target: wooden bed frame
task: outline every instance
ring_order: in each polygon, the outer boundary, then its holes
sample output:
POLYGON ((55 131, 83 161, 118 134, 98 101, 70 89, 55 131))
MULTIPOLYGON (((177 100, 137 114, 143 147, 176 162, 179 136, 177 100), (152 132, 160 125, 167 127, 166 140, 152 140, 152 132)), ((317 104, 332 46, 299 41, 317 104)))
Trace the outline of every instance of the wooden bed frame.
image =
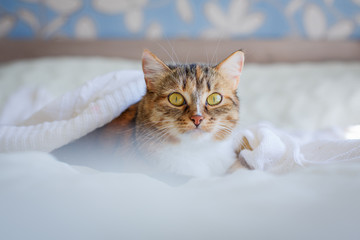
POLYGON ((0 62, 4 62, 21 59, 44 57, 77 56, 91 56, 114 57, 120 57, 139 60, 142 52, 145 47, 156 53, 160 58, 170 61, 171 57, 178 61, 185 62, 189 59, 199 62, 215 62, 225 57, 230 53, 239 49, 243 49, 246 54, 247 62, 267 63, 282 62, 289 63, 307 61, 360 61, 360 41, 318 41, 296 40, 246 40, 242 41, 230 40, 183 40, 179 39, 175 40, 64 40, 10 40, 4 39, 0 41, 0 62), (175 52, 176 56, 172 53, 175 52))

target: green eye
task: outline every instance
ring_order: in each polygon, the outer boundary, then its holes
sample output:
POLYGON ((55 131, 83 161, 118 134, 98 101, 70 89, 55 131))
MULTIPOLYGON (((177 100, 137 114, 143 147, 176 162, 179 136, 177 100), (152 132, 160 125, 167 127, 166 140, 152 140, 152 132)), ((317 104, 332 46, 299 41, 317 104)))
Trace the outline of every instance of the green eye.
POLYGON ((222 95, 221 95, 218 93, 212 93, 212 94, 208 96, 207 101, 207 103, 211 106, 213 106, 219 104, 222 100, 222 95))
POLYGON ((179 93, 173 93, 168 96, 168 98, 169 102, 173 105, 176 106, 180 106, 184 104, 185 102, 184 97, 179 93))

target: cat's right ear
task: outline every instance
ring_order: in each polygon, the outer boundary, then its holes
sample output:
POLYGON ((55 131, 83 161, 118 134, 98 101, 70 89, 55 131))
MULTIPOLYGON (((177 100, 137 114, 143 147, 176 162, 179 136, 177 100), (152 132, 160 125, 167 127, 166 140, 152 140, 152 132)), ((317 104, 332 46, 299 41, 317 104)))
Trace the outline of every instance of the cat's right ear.
POLYGON ((142 59, 142 67, 144 75, 144 76, 148 90, 152 90, 155 88, 155 84, 157 80, 161 78, 164 74, 170 71, 171 71, 168 66, 159 59, 156 55, 149 51, 149 50, 145 49, 143 52, 142 59))

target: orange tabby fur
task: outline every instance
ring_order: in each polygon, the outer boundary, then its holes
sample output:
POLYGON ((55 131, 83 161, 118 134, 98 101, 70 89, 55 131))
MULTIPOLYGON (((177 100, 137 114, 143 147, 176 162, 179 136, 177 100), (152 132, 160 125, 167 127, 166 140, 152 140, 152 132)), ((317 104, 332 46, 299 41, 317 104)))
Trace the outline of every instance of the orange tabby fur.
MULTIPOLYGON (((91 134, 95 147, 110 152, 120 154, 124 152, 135 150, 135 152, 150 153, 161 150, 163 143, 170 144, 176 144, 180 142, 180 135, 194 132, 199 135, 206 134, 212 134, 213 141, 221 141, 227 138, 235 127, 239 118, 239 100, 236 93, 240 75, 243 65, 243 54, 239 50, 216 66, 211 66, 198 64, 182 65, 166 65, 150 51, 145 50, 142 58, 143 70, 147 88, 145 96, 137 103, 131 106, 119 116, 103 127, 91 134), (170 103, 168 97, 175 92, 181 94, 186 102, 180 106, 175 106, 170 103), (207 103, 207 97, 213 93, 220 93, 223 100, 217 105, 212 106, 207 103), (202 120, 200 126, 194 126, 193 116, 201 116, 202 120), (242 61, 237 64, 229 61, 242 61)), ((234 163, 229 171, 233 171, 240 167, 249 167, 238 158, 234 163)), ((243 146, 248 146, 246 138, 243 146)), ((241 147, 236 153, 238 157, 241 147)))

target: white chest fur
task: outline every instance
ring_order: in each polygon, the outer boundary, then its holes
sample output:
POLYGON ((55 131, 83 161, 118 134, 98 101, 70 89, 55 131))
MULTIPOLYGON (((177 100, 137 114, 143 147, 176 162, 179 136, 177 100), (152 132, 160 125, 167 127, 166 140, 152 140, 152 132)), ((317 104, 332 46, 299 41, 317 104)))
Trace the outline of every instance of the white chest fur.
POLYGON ((150 160, 151 162, 164 170, 179 174, 200 177, 216 176, 224 174, 234 162, 236 158, 236 156, 231 138, 217 142, 209 137, 203 137, 196 139, 188 135, 189 136, 182 136, 180 143, 174 144, 167 143, 158 151, 151 156, 150 160))

